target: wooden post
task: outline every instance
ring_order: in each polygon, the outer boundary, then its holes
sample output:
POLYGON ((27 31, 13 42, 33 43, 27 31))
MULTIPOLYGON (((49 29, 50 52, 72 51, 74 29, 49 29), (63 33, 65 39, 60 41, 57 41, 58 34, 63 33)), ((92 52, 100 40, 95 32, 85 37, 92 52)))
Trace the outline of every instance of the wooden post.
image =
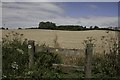
POLYGON ((34 55, 35 51, 34 40, 29 40, 28 43, 28 48, 29 60, 29 68, 32 68, 34 64, 34 55))
MULTIPOLYGON (((119 77, 120 79, 120 31, 118 31, 118 56, 117 60, 118 64, 117 65, 117 70, 116 68, 117 72, 117 77, 119 77)), ((120 30, 120 9, 119 11, 120 7, 120 0, 118 3, 118 30, 120 30)))
POLYGON ((119 77, 120 79, 120 31, 118 31, 118 55, 117 60, 118 64, 117 65, 117 70, 116 68, 117 72, 117 77, 119 77))
POLYGON ((91 78, 92 76, 91 77, 92 65, 92 57, 93 49, 93 45, 94 44, 90 43, 86 45, 85 56, 85 78, 91 78))
POLYGON ((120 79, 120 32, 118 32, 118 62, 117 67, 118 65, 117 70, 117 77, 119 77, 120 79))
POLYGON ((2 80, 2 41, 0 39, 0 79, 2 80))

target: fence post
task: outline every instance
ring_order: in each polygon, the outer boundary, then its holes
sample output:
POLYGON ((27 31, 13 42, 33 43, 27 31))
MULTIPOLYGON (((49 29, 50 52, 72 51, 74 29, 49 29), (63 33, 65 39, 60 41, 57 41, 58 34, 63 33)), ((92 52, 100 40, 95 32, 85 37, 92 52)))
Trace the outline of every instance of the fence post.
POLYGON ((94 44, 90 43, 86 45, 85 56, 85 78, 91 78, 92 76, 91 77, 92 65, 92 57, 93 49, 93 45, 94 44))
POLYGON ((29 40, 28 43, 28 48, 29 60, 29 68, 32 68, 34 65, 34 57, 35 49, 34 40, 29 40))
POLYGON ((118 52, 117 63, 118 61, 117 68, 117 77, 120 78, 120 31, 118 31, 118 52))
MULTIPOLYGON (((118 31, 118 51, 117 64, 116 71, 117 69, 117 77, 120 78, 120 31, 118 31)), ((120 16, 120 0, 118 3, 118 16, 120 16)), ((118 17, 118 30, 120 30, 120 17, 118 17)))

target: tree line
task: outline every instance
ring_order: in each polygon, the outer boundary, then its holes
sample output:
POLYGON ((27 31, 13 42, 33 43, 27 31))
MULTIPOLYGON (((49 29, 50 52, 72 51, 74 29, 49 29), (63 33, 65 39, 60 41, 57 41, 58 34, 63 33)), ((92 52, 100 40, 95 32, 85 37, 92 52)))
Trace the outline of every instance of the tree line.
POLYGON ((62 30, 75 31, 89 30, 109 30, 116 31, 117 29, 101 28, 97 26, 91 26, 87 28, 86 26, 76 25, 61 25, 57 26, 55 23, 47 21, 48 22, 39 22, 39 23, 38 27, 34 28, 36 27, 28 28, 26 29, 44 29, 57 30, 62 30))
POLYGON ((58 30, 65 30, 76 31, 83 30, 94 29, 98 29, 100 27, 96 26, 92 27, 91 25, 91 28, 86 28, 86 26, 74 25, 62 25, 58 26, 54 23, 47 21, 49 22, 40 22, 39 25, 38 29, 45 29, 58 30))
MULTIPOLYGON (((61 25, 57 26, 55 23, 47 21, 48 22, 39 22, 39 23, 38 27, 24 28, 27 29, 44 29, 57 30, 62 30, 75 31, 89 30, 108 30, 115 31, 119 31, 116 26, 114 29, 108 28, 101 28, 97 26, 92 26, 88 27, 79 25, 61 25)), ((2 27, 1 29, 0 27, 0 29, 7 30, 9 29, 7 28, 2 27)), ((18 29, 20 30, 23 29, 19 27, 18 29)))

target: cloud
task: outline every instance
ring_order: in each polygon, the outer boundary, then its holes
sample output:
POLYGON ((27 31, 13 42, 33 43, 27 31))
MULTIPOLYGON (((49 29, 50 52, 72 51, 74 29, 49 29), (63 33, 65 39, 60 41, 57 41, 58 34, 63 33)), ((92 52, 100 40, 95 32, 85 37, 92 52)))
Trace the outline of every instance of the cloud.
MULTIPOLYGON (((2 2, 49 2, 49 0, 2 0, 2 2)), ((55 0, 51 0, 53 1, 55 0)))
POLYGON ((89 19, 82 18, 80 19, 82 24, 85 24, 91 26, 89 25, 95 26, 96 25, 102 27, 107 27, 111 26, 115 27, 118 26, 118 19, 116 15, 116 17, 104 16, 93 16, 89 17, 89 19))
MULTIPOLYGON (((15 2, 17 3, 13 2, 11 3, 3 3, 3 9, 6 8, 5 11, 7 9, 11 10, 15 10, 14 11, 19 9, 19 11, 23 11, 23 9, 28 11, 32 11, 30 12, 35 11, 41 12, 40 11, 42 12, 43 11, 50 11, 60 13, 64 12, 62 11, 64 10, 56 5, 57 4, 50 3, 44 2, 46 3, 42 2, 38 3, 34 2, 36 3, 30 2, 15 2)), ((24 12, 26 12, 25 10, 24 12)))
POLYGON ((0 28, 2 25, 2 3, 0 1, 0 28))
POLYGON ((37 27, 39 22, 44 21, 50 21, 54 22, 58 25, 78 25, 89 26, 87 27, 91 26, 95 26, 96 25, 101 27, 118 26, 118 20, 116 15, 116 17, 114 16, 93 16, 79 17, 73 18, 75 17, 70 17, 69 15, 65 14, 65 10, 55 3, 49 3, 39 2, 41 3, 25 2, 27 3, 21 2, 22 3, 18 2, 13 2, 9 3, 5 2, 3 4, 3 24, 5 24, 5 27, 11 28, 26 27, 30 27, 34 26, 37 27))
POLYGON ((87 18, 85 17, 75 18, 69 17, 65 17, 49 20, 55 22, 59 25, 61 24, 66 25, 71 25, 69 24, 76 25, 80 25, 89 27, 90 26, 96 26, 94 25, 101 27, 107 27, 111 26, 116 27, 118 26, 118 18, 116 17, 112 17, 98 16, 92 16, 88 17, 87 18))
POLYGON ((88 0, 90 1, 86 0, 0 0, 3 2, 119 2, 119 0, 88 0))
POLYGON ((26 3, 24 2, 19 3, 21 2, 15 2, 17 3, 13 2, 9 3, 5 2, 3 4, 3 23, 10 26, 16 26, 14 25, 18 23, 17 27, 18 26, 26 26, 28 24, 29 24, 28 26, 30 26, 30 24, 32 25, 36 25, 34 22, 39 22, 40 19, 46 19, 50 18, 50 19, 62 16, 64 14, 64 10, 60 7, 58 6, 54 3, 45 3, 43 2, 39 3, 27 2, 26 3), (35 24, 32 24, 30 23, 34 23, 35 24))

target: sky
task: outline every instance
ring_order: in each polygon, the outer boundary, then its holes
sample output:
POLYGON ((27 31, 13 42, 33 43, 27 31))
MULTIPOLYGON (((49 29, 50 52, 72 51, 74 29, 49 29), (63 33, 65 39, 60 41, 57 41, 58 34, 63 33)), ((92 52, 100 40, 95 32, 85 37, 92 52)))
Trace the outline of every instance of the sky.
POLYGON ((23 27, 21 28, 30 27, 37 27, 39 23, 39 22, 44 21, 48 21, 56 23, 58 25, 80 25, 89 27, 90 26, 96 26, 94 25, 101 27, 111 27, 109 26, 117 27, 118 25, 118 7, 117 2, 16 2, 12 1, 14 2, 2 2, 2 26, 10 28, 14 28, 23 27))

